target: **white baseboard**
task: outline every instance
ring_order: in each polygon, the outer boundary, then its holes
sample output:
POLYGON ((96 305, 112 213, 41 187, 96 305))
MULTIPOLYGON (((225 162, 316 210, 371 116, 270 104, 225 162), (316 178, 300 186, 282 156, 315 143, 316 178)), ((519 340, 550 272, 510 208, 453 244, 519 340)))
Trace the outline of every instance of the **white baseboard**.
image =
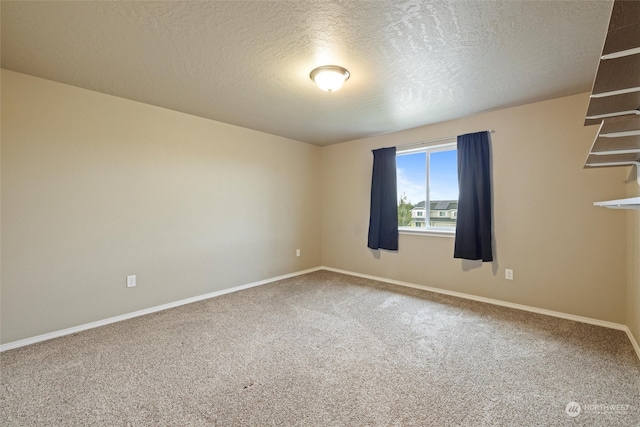
POLYGON ((634 336, 631 331, 626 325, 625 327, 625 331, 631 342, 634 348, 639 359, 640 359, 640 347, 634 336))
POLYGON ((321 270, 325 270, 378 281, 427 291, 486 303, 550 316, 624 331, 628 336, 639 359, 640 359, 640 347, 627 325, 580 316, 513 303, 464 293, 437 288, 391 279, 323 266, 321 266, 234 287, 209 293, 165 304, 101 320, 8 343, 0 345, 0 352, 9 350, 63 336, 156 312, 203 300, 297 276, 321 270))
POLYGON ((550 316, 604 327, 624 331, 629 338, 639 359, 640 359, 640 348, 633 335, 627 325, 580 316, 514 303, 453 291, 405 282, 392 279, 364 274, 324 266, 320 269, 344 274, 378 281, 427 291, 461 298, 516 309, 550 316))
POLYGON ((317 271, 323 268, 320 267, 313 268, 279 276, 255 282, 205 294, 157 306, 144 309, 129 313, 65 329, 44 334, 0 345, 0 352, 9 350, 40 342, 94 328, 164 310, 195 302, 250 288, 293 277, 317 271))

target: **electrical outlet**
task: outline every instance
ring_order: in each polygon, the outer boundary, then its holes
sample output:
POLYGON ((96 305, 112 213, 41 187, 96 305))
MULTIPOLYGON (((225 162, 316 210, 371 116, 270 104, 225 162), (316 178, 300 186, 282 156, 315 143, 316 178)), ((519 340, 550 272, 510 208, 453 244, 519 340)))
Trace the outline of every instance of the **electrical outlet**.
POLYGON ((127 277, 127 287, 135 287, 136 285, 136 276, 134 275, 130 275, 128 276, 127 277))
POLYGON ((300 249, 296 249, 296 257, 300 257, 301 253, 300 249))
POLYGON ((509 280, 513 280, 513 269, 505 269, 505 279, 509 280))

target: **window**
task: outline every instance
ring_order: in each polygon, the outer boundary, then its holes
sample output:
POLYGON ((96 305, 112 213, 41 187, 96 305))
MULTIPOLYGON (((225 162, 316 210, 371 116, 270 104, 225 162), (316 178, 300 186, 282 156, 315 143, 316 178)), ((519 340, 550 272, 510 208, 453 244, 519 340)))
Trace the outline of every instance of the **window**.
POLYGON ((458 198, 457 157, 456 142, 453 140, 448 143, 401 150, 397 151, 396 159, 398 196, 398 222, 400 231, 409 231, 419 229, 423 231, 429 231, 454 232, 456 223, 458 198))

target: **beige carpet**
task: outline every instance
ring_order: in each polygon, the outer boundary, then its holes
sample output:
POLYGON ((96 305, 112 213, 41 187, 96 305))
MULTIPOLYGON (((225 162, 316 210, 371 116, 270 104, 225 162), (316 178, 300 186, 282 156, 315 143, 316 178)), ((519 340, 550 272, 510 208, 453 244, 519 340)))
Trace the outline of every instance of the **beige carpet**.
POLYGON ((640 426, 640 364, 627 337, 623 332, 322 271, 1 353, 0 425, 5 426, 265 426, 622 426, 640 426), (576 402, 571 415, 565 411, 569 402, 576 402))

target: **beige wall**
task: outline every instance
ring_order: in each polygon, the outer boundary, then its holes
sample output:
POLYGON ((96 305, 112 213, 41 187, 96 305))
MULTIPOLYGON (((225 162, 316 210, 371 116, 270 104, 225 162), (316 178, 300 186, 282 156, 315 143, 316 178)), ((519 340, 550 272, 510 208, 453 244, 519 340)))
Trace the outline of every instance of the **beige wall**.
POLYGON ((3 70, 2 75, 2 206, 1 342, 5 343, 255 281, 321 265, 320 200, 321 149, 311 145, 3 70), (137 274, 137 288, 125 288, 125 276, 137 274), (297 247, 303 252, 300 258, 294 257, 297 247))
MULTIPOLYGON (((627 239, 628 246, 627 250, 628 268, 627 311, 627 324, 634 336, 636 342, 640 343, 640 210, 629 210, 627 213, 628 228, 627 239)), ((628 190, 627 197, 636 197, 640 196, 640 187, 636 179, 636 171, 634 166, 629 177, 628 190)))
POLYGON ((1 223, 1 343, 5 343, 202 294, 321 265, 462 292, 629 325, 638 340, 640 333, 640 212, 593 208, 592 201, 637 196, 639 186, 628 182, 628 168, 583 170, 583 163, 596 129, 582 126, 588 98, 585 94, 502 110, 426 127, 320 148, 291 140, 2 70, 1 223), (400 251, 375 253, 366 248, 372 149, 493 128, 496 263, 483 265, 452 259, 453 238, 400 235, 400 251), (124 276, 136 273, 139 286, 127 290, 124 276), (504 280, 504 268, 514 268, 515 281, 504 280), (303 250, 300 258, 294 257, 296 248, 303 250))
POLYGON ((589 94, 572 96, 493 112, 426 127, 334 145, 323 149, 323 262, 326 266, 394 279, 613 322, 625 323, 625 300, 627 277, 626 212, 593 207, 592 202, 625 197, 626 168, 584 170, 583 165, 597 128, 582 126, 589 94), (493 128, 492 137, 496 255, 496 262, 484 265, 452 258, 453 238, 400 235, 399 252, 371 251, 367 247, 368 213, 372 158, 371 149, 451 136, 493 128), (504 268, 514 268, 514 281, 504 280, 504 268))

